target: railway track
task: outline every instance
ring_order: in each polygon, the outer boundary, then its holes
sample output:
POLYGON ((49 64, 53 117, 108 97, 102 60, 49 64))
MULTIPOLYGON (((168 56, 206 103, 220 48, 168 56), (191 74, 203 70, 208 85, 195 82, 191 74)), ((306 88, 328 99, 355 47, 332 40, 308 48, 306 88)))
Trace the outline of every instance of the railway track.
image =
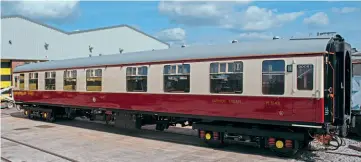
MULTIPOLYGON (((1 136, 1 138, 18 144, 34 149, 35 149, 42 152, 55 156, 68 161, 73 162, 78 162, 77 160, 69 158, 70 157, 66 157, 56 153, 42 149, 38 147, 24 143, 7 137, 1 136)), ((1 157, 1 161, 2 160, 6 162, 10 162, 12 161, 3 157, 1 157)))

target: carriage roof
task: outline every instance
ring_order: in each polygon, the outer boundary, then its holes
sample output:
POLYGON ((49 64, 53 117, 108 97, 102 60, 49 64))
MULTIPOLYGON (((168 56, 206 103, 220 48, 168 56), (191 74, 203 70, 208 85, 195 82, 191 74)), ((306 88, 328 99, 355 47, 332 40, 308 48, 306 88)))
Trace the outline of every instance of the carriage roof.
POLYGON ((361 52, 356 52, 351 55, 355 56, 361 56, 361 52))
POLYGON ((208 59, 215 58, 256 56, 273 55, 283 55, 307 53, 321 53, 326 52, 326 47, 330 39, 324 39, 309 39, 287 40, 274 40, 254 42, 255 41, 248 42, 244 42, 216 45, 193 46, 182 48, 172 48, 161 50, 136 52, 89 57, 50 61, 23 65, 15 68, 13 72, 32 71, 38 71, 60 69, 92 67, 99 66, 106 66, 126 64, 148 63, 155 62, 175 61, 180 60, 208 59))

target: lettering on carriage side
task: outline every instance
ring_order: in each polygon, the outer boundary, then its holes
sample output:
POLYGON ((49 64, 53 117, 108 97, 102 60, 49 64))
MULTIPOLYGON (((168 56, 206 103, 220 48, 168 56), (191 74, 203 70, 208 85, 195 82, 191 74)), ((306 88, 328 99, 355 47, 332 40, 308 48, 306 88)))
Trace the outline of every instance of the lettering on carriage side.
POLYGON ((220 99, 212 99, 212 103, 227 104, 241 104, 242 103, 241 100, 232 100, 228 99, 230 100, 220 99))
POLYGON ((30 96, 34 96, 34 92, 28 92, 29 97, 30 96))
POLYGON ((327 105, 325 108, 325 115, 329 115, 329 107, 327 105))
POLYGON ((228 100, 229 103, 234 104, 241 104, 241 100, 228 100))
POLYGON ((265 104, 268 105, 273 105, 280 106, 280 104, 281 106, 280 101, 266 101, 265 104))
POLYGON ((24 96, 28 93, 24 92, 14 92, 14 95, 19 96, 24 96))
POLYGON ((212 99, 212 103, 222 103, 222 104, 226 102, 226 100, 220 99, 212 99))

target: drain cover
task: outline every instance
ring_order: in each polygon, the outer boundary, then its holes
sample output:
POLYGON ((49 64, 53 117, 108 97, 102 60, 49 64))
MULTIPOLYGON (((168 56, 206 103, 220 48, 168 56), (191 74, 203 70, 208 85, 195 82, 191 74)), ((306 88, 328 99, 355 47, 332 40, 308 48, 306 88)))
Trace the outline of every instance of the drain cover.
POLYGON ((13 129, 16 130, 26 130, 31 128, 15 128, 17 129, 13 129))
POLYGON ((39 125, 34 127, 43 128, 51 128, 56 126, 46 125, 39 125))

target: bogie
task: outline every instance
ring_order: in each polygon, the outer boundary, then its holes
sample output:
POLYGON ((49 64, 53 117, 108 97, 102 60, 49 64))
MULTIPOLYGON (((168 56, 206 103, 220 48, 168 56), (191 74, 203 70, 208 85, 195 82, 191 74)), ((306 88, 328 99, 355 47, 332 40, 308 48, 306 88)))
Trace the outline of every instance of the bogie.
POLYGON ((225 143, 224 142, 223 133, 208 131, 202 130, 198 130, 199 136, 209 147, 218 148, 223 147, 225 143))
MULTIPOLYGON (((194 128, 198 129, 198 137, 211 147, 217 147, 224 146, 228 143, 235 143, 240 144, 262 148, 267 148, 273 151, 280 156, 287 156, 287 157, 295 155, 301 147, 301 141, 307 141, 310 139, 304 138, 303 140, 302 136, 299 136, 299 133, 286 132, 282 135, 283 134, 274 133, 274 130, 269 129, 268 131, 261 127, 253 126, 247 128, 246 126, 230 127, 222 125, 214 126, 217 124, 207 123, 202 123, 200 124, 196 124, 194 128), (271 137, 272 134, 278 137, 271 137), (263 133, 259 133, 258 131, 263 131, 263 133)), ((277 131, 281 131, 281 129, 277 131)))
POLYGON ((268 147, 278 155, 281 156, 289 157, 295 155, 298 151, 300 148, 299 141, 295 140, 280 139, 276 139, 271 137, 269 138, 268 139, 268 144, 265 144, 269 146, 268 147), (269 144, 272 143, 272 145, 269 144))

